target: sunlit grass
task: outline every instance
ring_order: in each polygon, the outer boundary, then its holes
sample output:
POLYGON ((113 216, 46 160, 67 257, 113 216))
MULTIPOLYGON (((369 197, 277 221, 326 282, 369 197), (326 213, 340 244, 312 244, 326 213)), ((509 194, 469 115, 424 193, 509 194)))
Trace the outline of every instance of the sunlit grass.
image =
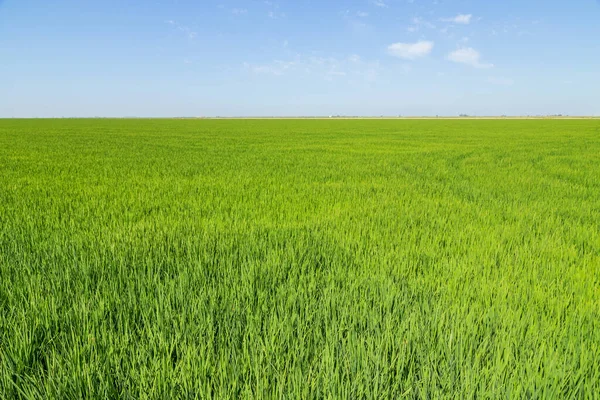
POLYGON ((358 121, 60 120, 0 120, 0 398, 445 398, 595 398, 600 391, 600 121, 358 121))

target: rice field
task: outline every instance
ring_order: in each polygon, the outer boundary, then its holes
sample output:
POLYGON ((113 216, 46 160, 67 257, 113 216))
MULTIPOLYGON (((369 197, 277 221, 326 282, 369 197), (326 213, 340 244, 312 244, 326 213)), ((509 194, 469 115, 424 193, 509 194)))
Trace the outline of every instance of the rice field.
POLYGON ((0 120, 0 399, 212 399, 350 399, 529 398, 592 399, 600 396, 600 120, 127 120, 0 120))

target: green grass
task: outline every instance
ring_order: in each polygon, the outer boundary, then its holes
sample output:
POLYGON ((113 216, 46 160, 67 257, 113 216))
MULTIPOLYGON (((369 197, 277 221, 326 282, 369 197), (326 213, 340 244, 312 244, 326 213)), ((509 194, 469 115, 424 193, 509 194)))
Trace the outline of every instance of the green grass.
POLYGON ((347 398, 599 398, 600 388, 600 121, 505 121, 141 120, 0 120, 0 398, 151 398, 347 398))

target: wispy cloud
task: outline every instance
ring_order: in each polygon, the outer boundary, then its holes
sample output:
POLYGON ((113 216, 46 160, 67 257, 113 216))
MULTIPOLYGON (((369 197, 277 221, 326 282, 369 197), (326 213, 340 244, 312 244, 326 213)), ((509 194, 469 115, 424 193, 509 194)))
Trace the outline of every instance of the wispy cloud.
POLYGON ((286 15, 287 14, 275 11, 269 11, 267 14, 269 18, 274 19, 284 18, 286 15))
POLYGON ((263 1, 264 5, 268 7, 268 9, 267 16, 272 19, 277 19, 286 17, 286 13, 279 11, 280 6, 279 6, 278 2, 274 1, 265 0, 266 1, 263 1))
POLYGON ((450 22, 458 24, 462 24, 466 25, 471 23, 472 18, 472 14, 460 14, 456 16, 451 18, 442 18, 441 20, 445 22, 450 22))
POLYGON ((418 58, 423 57, 431 53, 434 46, 434 42, 428 41, 419 41, 415 43, 396 43, 389 45, 387 50, 390 55, 404 59, 410 60, 414 60, 418 58))
POLYGON ((279 77, 288 75, 292 76, 303 75, 308 75, 320 78, 329 81, 335 80, 343 78, 356 82, 356 81, 371 82, 376 79, 381 69, 381 67, 378 61, 371 62, 363 61, 361 57, 355 54, 349 56, 345 58, 309 56, 299 54, 290 60, 277 60, 264 64, 259 64, 243 63, 244 69, 257 75, 269 75, 279 77))
POLYGON ((244 68, 253 72, 257 74, 267 74, 279 76, 284 75, 286 71, 287 71, 295 66, 297 62, 291 61, 283 61, 277 60, 272 63, 263 65, 255 65, 248 63, 243 63, 244 68))
POLYGON ((482 63, 480 53, 476 50, 472 48, 468 47, 464 47, 450 53, 447 58, 451 61, 464 64, 469 65, 476 68, 491 68, 495 65, 488 63, 482 63))
POLYGON ((354 32, 359 33, 363 33, 371 28, 369 24, 367 24, 365 19, 369 14, 365 12, 354 12, 350 10, 346 10, 340 13, 342 17, 346 23, 354 32))
POLYGON ((236 15, 246 14, 248 11, 247 9, 239 8, 234 8, 233 10, 232 8, 232 13, 236 15))
POLYGON ((382 0, 371 0, 371 3, 376 6, 382 8, 386 8, 388 7, 387 3, 386 3, 382 0))
POLYGON ((184 33, 189 39, 193 39, 197 36, 197 32, 186 26, 180 24, 173 20, 167 20, 165 22, 173 27, 177 30, 184 33))
POLYGON ((406 29, 410 32, 415 32, 419 30, 419 29, 423 27, 431 29, 435 29, 436 27, 435 25, 428 21, 420 17, 414 17, 411 22, 413 23, 406 29))

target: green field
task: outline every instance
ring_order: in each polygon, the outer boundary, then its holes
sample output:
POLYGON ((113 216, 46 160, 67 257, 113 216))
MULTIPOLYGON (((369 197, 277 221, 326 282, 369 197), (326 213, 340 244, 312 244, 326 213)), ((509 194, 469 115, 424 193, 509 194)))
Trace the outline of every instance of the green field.
POLYGON ((0 399, 152 398, 275 398, 282 399, 341 398, 598 398, 600 393, 600 121, 592 120, 334 120, 0 120, 0 399))

